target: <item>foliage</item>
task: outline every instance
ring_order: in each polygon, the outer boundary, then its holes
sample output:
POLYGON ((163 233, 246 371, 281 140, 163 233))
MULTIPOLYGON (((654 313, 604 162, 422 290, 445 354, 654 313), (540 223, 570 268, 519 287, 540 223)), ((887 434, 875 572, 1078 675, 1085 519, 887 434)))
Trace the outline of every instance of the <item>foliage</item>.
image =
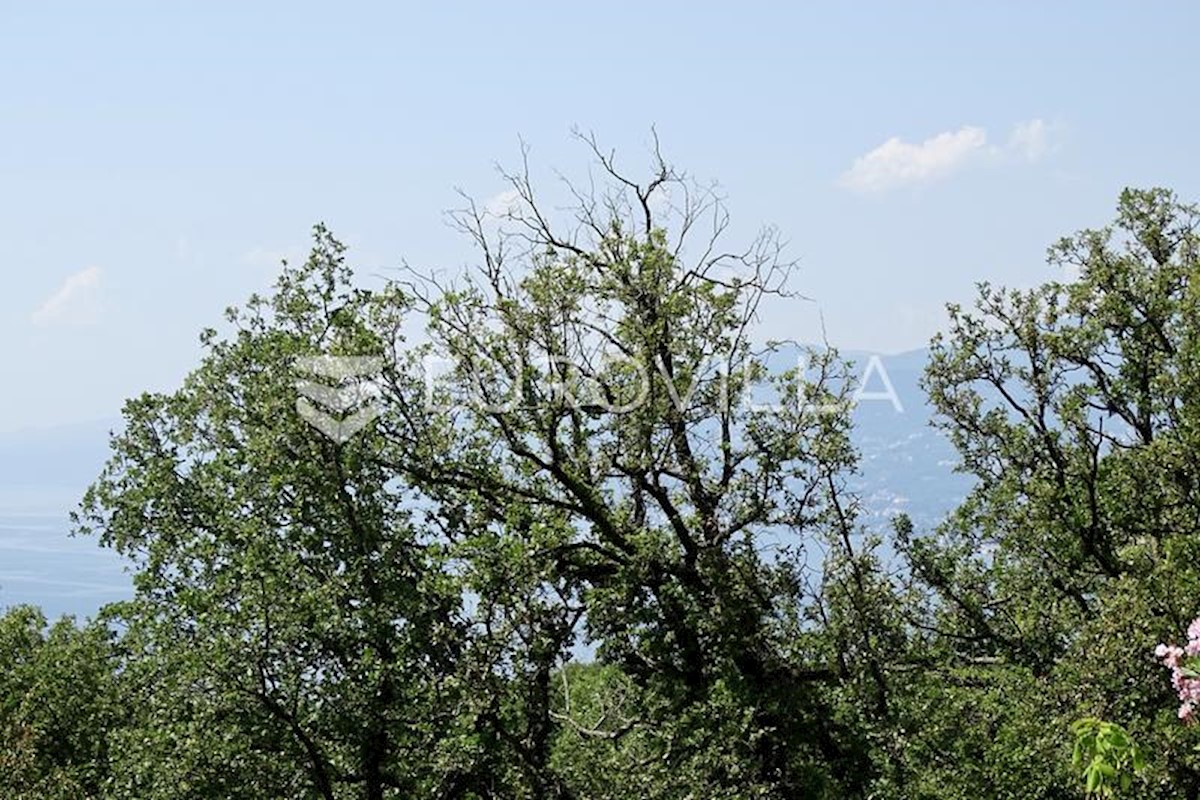
POLYGON ((1079 716, 1120 719, 1145 748, 1148 786, 1142 796, 1188 796, 1200 788, 1200 774, 1185 733, 1166 710, 1170 698, 1153 674, 1152 649, 1172 630, 1178 630, 1200 605, 1198 568, 1200 467, 1194 457, 1200 441, 1198 290, 1197 211, 1163 190, 1123 192, 1114 225, 1066 238, 1050 250, 1051 262, 1069 269, 1067 279, 1016 292, 982 285, 974 312, 951 306, 950 331, 935 341, 926 383, 941 424, 962 454, 963 468, 978 478, 977 488, 963 506, 935 535, 904 535, 897 540, 915 579, 931 593, 918 618, 948 662, 972 661, 989 665, 976 693, 1016 680, 1044 699, 1043 719, 1062 721, 1033 733, 1044 758, 1067 746, 1059 731, 1079 716))
MULTIPOLYGON (((82 628, 18 608, 0 620, 0 793, 7 797, 216 798, 793 798, 1059 798, 1077 796, 1080 770, 1092 795, 1137 789, 1143 798, 1191 797, 1200 791, 1200 760, 1150 654, 1200 608, 1200 290, 1196 211, 1162 190, 1124 192, 1114 225, 1065 239, 1050 254, 1070 275, 1026 291, 982 287, 974 311, 951 306, 949 331, 935 341, 925 382, 939 421, 978 483, 968 500, 938 530, 920 531, 900 516, 889 535, 866 531, 848 482, 854 471, 847 368, 830 349, 806 349, 796 369, 773 375, 753 339, 760 304, 787 293, 789 265, 772 230, 738 248, 724 243, 728 222, 719 195, 672 170, 656 152, 650 177, 637 182, 589 138, 601 181, 569 189, 566 211, 537 194, 527 169, 507 176, 515 200, 499 217, 470 203, 452 218, 477 247, 478 265, 450 283, 409 271, 369 290, 355 283, 341 244, 320 226, 307 262, 284 268, 274 291, 229 312, 224 333, 205 331, 203 359, 177 390, 131 399, 109 463, 83 501, 77 525, 131 559, 137 594, 82 628), (326 436, 296 399, 303 369, 345 357, 379 359, 379 374, 301 390, 332 414, 347 414, 345 388, 373 405, 355 436, 326 436), (765 392, 788 402, 753 406, 765 392)), ((1190 649, 1160 646, 1180 690, 1191 687, 1190 649)))
POLYGON ((126 715, 117 701, 114 668, 116 657, 112 633, 100 622, 79 628, 67 617, 48 627, 42 613, 29 607, 15 607, 0 618, 0 795, 17 800, 73 800, 103 796, 112 754, 108 733, 120 727, 126 715))
POLYGON ((301 356, 376 352, 382 346, 357 319, 366 295, 350 288, 339 244, 318 227, 313 252, 305 266, 285 269, 273 298, 252 298, 244 312, 231 312, 232 338, 205 333, 206 358, 177 392, 134 399, 127 405, 125 430, 113 440, 114 458, 85 499, 79 522, 136 562, 136 598, 119 610, 129 652, 122 683, 143 711, 144 726, 120 734, 116 792, 128 797, 229 796, 383 796, 389 789, 414 797, 476 768, 471 748, 450 743, 474 735, 459 712, 464 678, 458 671, 464 639, 460 589, 441 567, 445 555, 413 524, 404 489, 380 463, 386 443, 369 432, 341 446, 325 437, 296 414, 294 360, 301 356))
POLYGON ((875 644, 861 634, 829 647, 817 596, 796 577, 806 568, 797 552, 774 561, 763 556, 762 538, 773 533, 806 548, 825 541, 836 553, 850 549, 855 517, 841 486, 855 459, 848 442, 843 368, 829 351, 806 354, 807 380, 796 371, 775 378, 779 393, 802 398, 771 413, 749 411, 743 397, 767 372, 748 335, 763 297, 782 292, 788 267, 771 232, 746 247, 728 251, 720 242, 727 220, 716 195, 681 178, 662 162, 644 185, 625 177, 598 147, 595 154, 612 184, 607 194, 577 192, 573 215, 559 230, 524 172, 508 176, 517 201, 498 223, 472 205, 454 217, 479 248, 480 267, 451 286, 416 277, 412 291, 428 323, 429 343, 404 357, 387 381, 384 430, 404 451, 396 467, 439 508, 472 520, 467 542, 488 536, 490 549, 525 553, 541 574, 539 620, 557 620, 541 674, 564 657, 580 623, 602 662, 619 667, 639 691, 640 722, 672 770, 693 769, 699 786, 743 796, 859 791, 871 772, 863 740, 831 707, 830 685, 852 678, 875 658, 875 644), (449 413, 422 413, 429 388, 417 366, 431 360, 445 367, 434 391, 434 406, 449 413), (686 202, 659 222, 660 196, 669 189, 686 202), (862 648, 855 661, 836 658, 839 646, 862 648), (712 237, 692 240, 702 225, 712 237))
POLYGON ((1073 765, 1081 769, 1088 796, 1111 797, 1128 792, 1133 784, 1134 777, 1145 768, 1145 759, 1143 754, 1124 729, 1117 724, 1092 718, 1084 718, 1073 723, 1072 731, 1076 738, 1072 759, 1073 765))

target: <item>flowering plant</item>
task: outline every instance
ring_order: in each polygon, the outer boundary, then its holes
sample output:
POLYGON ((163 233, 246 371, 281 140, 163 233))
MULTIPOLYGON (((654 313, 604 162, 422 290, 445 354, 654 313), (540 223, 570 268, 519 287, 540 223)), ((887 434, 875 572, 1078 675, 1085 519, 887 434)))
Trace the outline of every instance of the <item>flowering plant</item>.
POLYGON ((1159 643, 1155 650, 1155 655, 1172 673, 1171 680, 1181 702, 1178 712, 1179 718, 1186 722, 1194 721, 1200 706, 1200 618, 1196 618, 1189 626, 1187 631, 1188 641, 1184 647, 1159 643))

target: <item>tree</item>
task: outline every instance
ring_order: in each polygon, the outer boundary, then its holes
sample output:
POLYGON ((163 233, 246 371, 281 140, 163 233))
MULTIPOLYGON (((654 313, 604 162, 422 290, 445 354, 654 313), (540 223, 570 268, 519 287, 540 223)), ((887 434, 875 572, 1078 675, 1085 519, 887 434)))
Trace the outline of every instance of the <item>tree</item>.
POLYGON ((324 797, 437 796, 442 783, 474 769, 471 728, 460 729, 456 703, 465 702, 460 659, 463 636, 459 585, 441 568, 446 555, 413 521, 404 488, 381 463, 386 442, 369 432, 341 444, 324 436, 296 413, 296 358, 377 352, 382 347, 359 317, 368 296, 350 286, 341 246, 321 227, 306 265, 285 268, 273 298, 252 298, 244 311, 230 311, 231 338, 204 332, 205 360, 174 393, 143 396, 126 404, 124 431, 113 439, 113 459, 86 497, 79 524, 136 561, 136 598, 121 610, 128 656, 122 679, 130 702, 141 710, 141 725, 120 735, 119 797, 307 796, 324 797))
MULTIPOLYGON (((650 735, 667 764, 687 767, 709 796, 842 796, 863 790, 872 772, 860 732, 833 712, 831 689, 862 667, 831 652, 813 591, 807 591, 805 549, 825 540, 849 549, 856 522, 841 483, 856 459, 847 439, 849 382, 831 351, 809 351, 805 367, 774 378, 775 388, 791 401, 770 412, 749 410, 744 400, 767 369, 751 338, 759 305, 770 295, 785 295, 789 265, 769 229, 743 249, 725 249, 726 214, 716 193, 674 172, 655 151, 654 170, 639 184, 591 139, 586 137, 606 185, 569 189, 575 205, 562 221, 537 194, 527 168, 505 175, 515 201, 498 217, 473 203, 452 217, 479 249, 479 269, 454 284, 419 277, 404 286, 428 321, 428 343, 391 359, 381 434, 396 446, 395 468, 449 519, 470 518, 469 537, 523 553, 541 574, 539 618, 553 620, 536 673, 544 685, 565 656, 578 620, 602 663, 616 667, 640 690, 636 718, 592 732, 601 740, 650 735), (767 535, 785 536, 797 549, 776 561, 763 555, 767 535), (432 362, 444 369, 432 388, 419 373, 432 362)), ((867 634, 852 643, 874 668, 875 701, 886 714, 886 684, 867 634)), ((542 705, 541 730, 553 728, 552 708, 542 705)), ((589 736, 587 725, 573 724, 575 735, 589 736)), ((543 735, 530 745, 544 750, 543 735)))
POLYGON ((102 622, 79 628, 67 617, 48 627, 44 615, 30 607, 15 607, 0 617, 0 795, 17 800, 61 800, 101 797, 107 785, 111 752, 108 733, 121 725, 126 715, 118 701, 114 669, 117 658, 112 633, 102 622))
POLYGON ((835 352, 809 349, 797 368, 772 376, 752 334, 761 302, 786 295, 790 266, 770 229, 737 251, 724 248, 728 218, 717 193, 673 171, 656 152, 649 180, 638 184, 587 138, 607 185, 573 193, 575 207, 563 223, 536 194, 527 169, 507 176, 518 201, 498 219, 473 204, 452 217, 479 248, 479 268, 448 285, 407 274, 371 291, 355 286, 340 244, 320 226, 307 263, 285 268, 274 292, 228 314, 230 333, 204 332, 205 357, 177 391, 133 399, 106 470, 86 497, 78 523, 136 561, 136 599, 115 610, 123 626, 120 696, 139 713, 113 735, 115 797, 558 798, 617 796, 632 771, 644 797, 865 797, 876 780, 905 784, 895 753, 892 658, 905 644, 889 581, 859 537, 856 502, 843 485, 856 460, 848 439, 850 382, 835 352), (769 409, 749 404, 772 390, 781 401, 769 409), (581 646, 594 652, 595 664, 571 663, 581 646))
MULTIPOLYGON (((1025 729, 1026 765, 1051 757, 1068 745, 1068 723, 1081 717, 1099 717, 1125 725, 1149 755, 1150 773, 1141 796, 1194 796, 1200 787, 1195 756, 1186 749, 1166 687, 1154 679, 1153 648, 1193 617, 1200 602, 1200 463, 1197 459, 1200 428, 1200 309, 1197 210, 1163 189, 1122 192, 1114 224, 1066 238, 1050 249, 1050 261, 1068 272, 1066 278, 1024 292, 981 286, 974 312, 951 305, 949 333, 935 340, 926 379, 931 400, 978 487, 937 536, 914 536, 902 523, 900 541, 913 574, 935 597, 917 616, 951 676, 970 664, 975 676, 961 694, 970 698, 1014 682, 1014 717, 1007 730, 1025 729), (1028 724, 1030 714, 1041 715, 1041 726, 1028 724)), ((1001 736, 982 737, 978 761, 995 757, 986 741, 1001 736)), ((1063 790, 1064 776, 1045 785, 1045 797, 1063 790)))

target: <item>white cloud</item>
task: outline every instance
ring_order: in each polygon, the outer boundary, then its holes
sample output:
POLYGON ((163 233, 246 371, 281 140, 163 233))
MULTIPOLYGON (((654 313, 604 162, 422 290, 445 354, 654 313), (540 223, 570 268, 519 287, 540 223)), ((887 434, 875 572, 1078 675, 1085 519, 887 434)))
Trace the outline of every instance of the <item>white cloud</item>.
POLYGON ((98 318, 100 310, 99 293, 101 271, 98 267, 92 266, 69 276, 64 282, 31 316, 32 322, 38 326, 91 324, 98 318))
POLYGON ((850 189, 862 192, 880 192, 901 186, 923 183, 941 178, 960 168, 973 158, 986 152, 987 133, 979 127, 965 126, 957 130, 940 133, 918 144, 908 143, 895 136, 857 159, 841 177, 840 183, 850 189))
POLYGON ((986 159, 992 161, 1016 158, 1031 163, 1040 159, 1054 149, 1055 126, 1039 118, 1014 124, 1006 144, 989 146, 986 132, 983 128, 968 126, 940 133, 916 145, 894 137, 855 160, 851 168, 841 175, 839 182, 845 188, 864 193, 878 193, 903 186, 927 183, 943 178, 969 165, 986 159))
POLYGON ((1051 148, 1052 127, 1041 119, 1034 119, 1025 122, 1021 122, 1015 125, 1008 140, 1008 150, 1013 154, 1021 157, 1030 162, 1036 161, 1046 154, 1051 148))

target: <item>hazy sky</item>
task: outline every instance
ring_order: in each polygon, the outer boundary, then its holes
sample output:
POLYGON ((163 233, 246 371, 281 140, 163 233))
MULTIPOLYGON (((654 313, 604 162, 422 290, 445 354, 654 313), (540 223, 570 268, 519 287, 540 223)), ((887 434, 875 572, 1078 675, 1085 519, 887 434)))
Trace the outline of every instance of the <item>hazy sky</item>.
POLYGON ((746 2, 720 7, 697 3, 455 4, 149 3, 0 2, 0 359, 0 431, 112 416, 126 395, 174 386, 197 358, 196 332, 219 321, 222 308, 269 284, 278 257, 303 254, 310 225, 323 219, 351 246, 351 258, 364 274, 384 274, 405 259, 424 268, 460 268, 470 253, 441 217, 459 187, 484 200, 503 190, 492 165, 518 157, 518 135, 529 142, 536 170, 584 174, 588 156, 568 135, 573 125, 592 130, 632 169, 646 164, 650 125, 656 125, 669 160, 696 176, 721 181, 740 237, 769 222, 778 226, 803 265, 793 287, 815 300, 771 306, 763 323, 772 336, 813 337, 821 315, 833 344, 892 352, 920 346, 941 324, 944 301, 968 299, 978 279, 1026 286, 1051 276, 1043 251, 1058 236, 1107 221, 1124 185, 1166 185, 1200 201, 1195 31, 1200 28, 1200 5, 1179 3, 828 3, 801 10, 746 2))

